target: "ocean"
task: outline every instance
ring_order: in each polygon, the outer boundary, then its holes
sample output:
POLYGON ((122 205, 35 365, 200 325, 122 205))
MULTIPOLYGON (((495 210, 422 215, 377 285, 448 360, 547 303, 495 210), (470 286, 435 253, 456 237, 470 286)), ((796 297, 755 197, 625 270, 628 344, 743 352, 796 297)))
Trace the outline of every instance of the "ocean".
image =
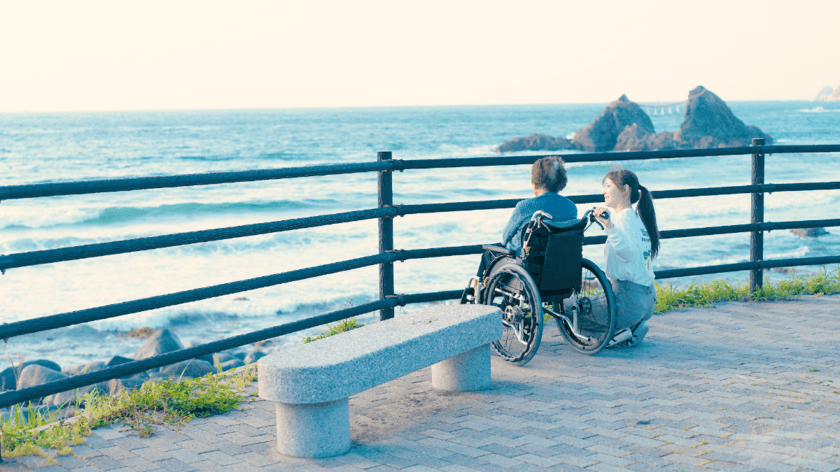
MULTIPOLYGON (((534 133, 568 137, 598 116, 607 104, 476 106, 321 109, 0 114, 0 185, 229 171, 374 161, 377 151, 392 151, 395 160, 493 156, 495 147, 510 139, 534 133)), ((263 182, 6 201, 0 202, 0 255, 372 208, 376 206, 376 175, 372 173, 263 182)), ((377 253, 377 221, 370 221, 10 270, 0 277, 0 322, 11 322, 293 270, 377 253)), ((185 343, 202 343, 370 301, 378 295, 376 266, 314 279, 8 340, 0 355, 53 359, 63 365, 132 354, 142 340, 125 336, 123 332, 143 326, 172 328, 185 343)), ((395 172, 394 202, 408 204, 530 197, 530 166, 395 172)), ((788 102, 729 102, 737 117, 771 135, 777 144, 840 144, 840 103, 788 102)), ((395 248, 407 249, 497 242, 511 210, 497 210, 408 216, 395 219, 395 248)), ((623 162, 651 190, 750 184, 750 156, 721 157, 623 162)), ((660 230, 749 223, 749 195, 659 200, 656 207, 660 230)), ((749 234, 665 240, 654 266, 659 269, 739 262, 748 259, 749 234)), ((478 264, 478 255, 409 261, 395 264, 396 292, 408 293, 461 289, 478 264)), ((840 155, 787 154, 767 156, 766 183, 834 181, 840 173, 840 155)), ((840 191, 767 194, 765 216, 767 221, 831 218, 840 204, 840 191)), ((829 228, 830 235, 806 240, 784 230, 765 234, 765 258, 807 257, 840 254, 840 230, 829 228)), ((569 183, 564 195, 599 193, 608 163, 568 164, 569 183)), ((651 115, 657 131, 679 129, 681 114, 651 115)), ((274 346, 296 343, 319 328, 279 339, 274 346)), ((585 247, 585 256, 602 263, 602 247, 585 247)), ((732 281, 746 281, 746 272, 713 276, 732 281)), ((691 283, 691 278, 670 281, 679 284, 691 283)), ((593 205, 580 205, 581 213, 593 205)))

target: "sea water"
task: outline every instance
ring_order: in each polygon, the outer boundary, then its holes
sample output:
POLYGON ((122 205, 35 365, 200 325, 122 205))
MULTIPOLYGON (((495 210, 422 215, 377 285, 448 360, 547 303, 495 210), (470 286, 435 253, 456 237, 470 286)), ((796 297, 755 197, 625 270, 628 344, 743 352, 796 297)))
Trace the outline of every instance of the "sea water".
MULTIPOLYGON (((578 105, 478 106, 329 109, 0 114, 0 185, 231 171, 374 161, 377 151, 392 151, 394 159, 427 159, 496 156, 495 147, 510 139, 534 133, 568 137, 600 115, 605 104, 578 105)), ((0 255, 374 208, 377 202, 375 173, 6 201, 0 202, 0 255)), ((374 254, 378 251, 376 220, 9 270, 0 277, 0 322, 12 322, 289 271, 374 254)), ((9 339, 0 353, 32 359, 43 357, 67 364, 132 354, 141 341, 121 334, 139 326, 170 327, 187 343, 201 343, 371 301, 378 295, 378 268, 368 268, 96 322, 86 326, 9 339)), ((409 204, 531 197, 529 166, 398 171, 393 175, 395 204, 409 204)), ((732 102, 729 107, 745 123, 758 126, 781 144, 839 144, 840 104, 801 102, 732 102)), ((511 210, 496 210, 407 216, 395 219, 395 248, 410 249, 497 242, 511 210)), ((750 184, 750 156, 731 156, 623 162, 617 152, 616 163, 636 172, 644 185, 653 190, 750 184)), ((656 207, 660 230, 749 223, 749 195, 657 200, 656 207)), ((742 262, 748 259, 749 235, 743 234, 664 240, 655 268, 659 269, 742 262)), ((476 269, 478 255, 408 261, 394 264, 396 292, 411 293, 460 289, 476 269)), ((766 183, 835 181, 840 174, 840 154, 786 154, 766 156, 766 183)), ((840 191, 773 193, 765 197, 765 220, 776 221, 835 218, 840 207, 840 191)), ((765 259, 840 254, 840 230, 830 228, 827 236, 805 240, 784 230, 765 234, 765 259)), ((608 163, 569 164, 566 195, 599 193, 608 163)), ((656 131, 678 130, 682 115, 651 115, 656 131)), ((296 343, 319 328, 283 337, 276 344, 296 343)), ((585 255, 602 264, 602 246, 585 247, 585 255)), ((737 281, 747 278, 743 272, 711 276, 737 281)), ((672 280, 686 285, 693 279, 672 280)))

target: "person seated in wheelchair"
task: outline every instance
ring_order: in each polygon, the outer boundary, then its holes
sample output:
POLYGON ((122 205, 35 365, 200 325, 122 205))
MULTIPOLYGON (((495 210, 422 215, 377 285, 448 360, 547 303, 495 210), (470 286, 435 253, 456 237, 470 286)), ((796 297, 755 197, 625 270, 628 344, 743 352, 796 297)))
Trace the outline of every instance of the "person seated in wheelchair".
MULTIPOLYGON (((542 211, 551 215, 552 221, 557 223, 577 219, 577 207, 568 199, 558 194, 565 188, 568 181, 563 159, 559 157, 549 156, 538 160, 532 165, 531 174, 531 180, 534 197, 520 201, 516 206, 502 233, 502 241, 501 245, 519 255, 522 249, 521 233, 523 228, 531 219, 535 212, 542 211)), ((486 251, 482 257, 477 276, 481 277, 487 266, 497 255, 492 251, 486 251)))
POLYGON ((510 218, 502 233, 502 245, 518 254, 522 249, 522 227, 529 222, 534 214, 541 210, 551 215, 553 222, 557 223, 577 218, 577 207, 567 198, 562 196, 558 193, 565 188, 568 181, 563 159, 556 157, 545 157, 535 162, 531 169, 531 185, 534 190, 534 197, 517 203, 510 218))
POLYGON ((658 253, 660 245, 656 216, 650 192, 640 184, 636 174, 628 170, 618 170, 607 173, 602 182, 606 207, 597 207, 593 213, 605 228, 607 239, 605 246, 606 275, 610 279, 616 302, 616 327, 612 345, 632 347, 641 343, 649 329, 647 321, 652 316, 656 302, 656 291, 651 263, 658 253), (634 212, 632 204, 637 204, 634 212))

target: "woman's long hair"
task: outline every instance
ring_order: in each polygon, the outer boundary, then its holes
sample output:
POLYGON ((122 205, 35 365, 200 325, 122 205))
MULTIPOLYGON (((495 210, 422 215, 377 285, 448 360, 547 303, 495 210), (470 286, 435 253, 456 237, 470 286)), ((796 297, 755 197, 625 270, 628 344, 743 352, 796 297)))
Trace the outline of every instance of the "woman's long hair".
POLYGON ((660 245, 660 237, 656 219, 655 211, 651 194, 647 189, 639 184, 639 180, 634 172, 627 170, 618 170, 607 173, 603 180, 610 179, 618 188, 622 189, 627 184, 630 188, 630 196, 631 204, 639 203, 636 206, 636 211, 643 223, 651 240, 651 259, 655 258, 658 253, 660 245))

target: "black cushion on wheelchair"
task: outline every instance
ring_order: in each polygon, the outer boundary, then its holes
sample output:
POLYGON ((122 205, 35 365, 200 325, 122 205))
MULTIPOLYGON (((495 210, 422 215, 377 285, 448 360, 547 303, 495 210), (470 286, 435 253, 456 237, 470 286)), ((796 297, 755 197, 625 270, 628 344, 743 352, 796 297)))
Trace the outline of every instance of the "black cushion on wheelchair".
POLYGON ((581 278, 583 234, 588 221, 576 219, 558 223, 548 220, 544 220, 542 225, 533 227, 526 253, 524 264, 529 273, 534 280, 541 294, 547 297, 555 298, 568 294, 570 290, 580 288, 581 278))

